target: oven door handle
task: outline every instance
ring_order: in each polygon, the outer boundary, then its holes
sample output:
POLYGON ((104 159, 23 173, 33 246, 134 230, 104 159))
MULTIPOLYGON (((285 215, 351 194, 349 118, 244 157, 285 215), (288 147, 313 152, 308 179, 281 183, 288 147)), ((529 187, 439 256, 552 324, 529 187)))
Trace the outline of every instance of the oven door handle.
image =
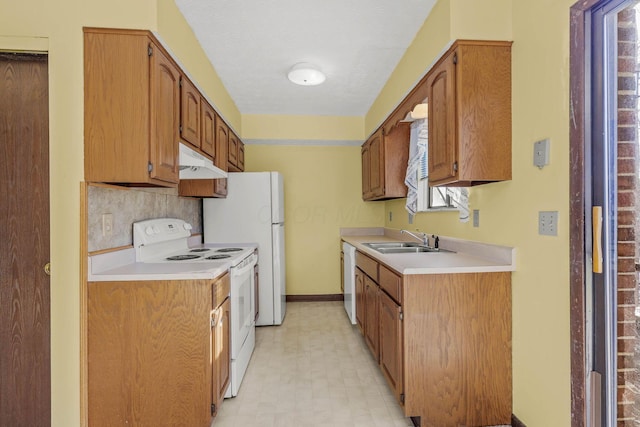
POLYGON ((252 272, 254 266, 256 265, 257 261, 257 256, 253 253, 249 258, 245 265, 241 267, 232 267, 231 270, 231 275, 235 277, 244 275, 248 272, 252 272))

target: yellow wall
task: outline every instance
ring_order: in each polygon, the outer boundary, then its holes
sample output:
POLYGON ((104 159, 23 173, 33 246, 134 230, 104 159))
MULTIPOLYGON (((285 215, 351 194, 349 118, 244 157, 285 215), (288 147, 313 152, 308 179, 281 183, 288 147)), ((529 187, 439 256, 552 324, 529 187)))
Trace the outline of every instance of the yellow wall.
POLYGON ((280 140, 343 141, 354 141, 361 143, 364 139, 364 118, 349 116, 317 116, 283 115, 256 115, 242 114, 242 139, 280 140))
POLYGON ((384 203, 363 202, 361 196, 360 146, 302 146, 250 144, 246 146, 246 171, 278 171, 283 174, 285 194, 285 227, 286 283, 288 295, 317 294, 340 294, 340 227, 382 226, 384 203))
MULTIPOLYGON (((451 38, 492 38, 485 28, 476 28, 496 16, 509 22, 501 29, 514 43, 512 49, 513 181, 475 187, 470 190, 470 207, 480 211, 480 225, 477 229, 470 223, 459 223, 457 213, 418 213, 413 225, 408 224, 403 200, 387 202, 385 218, 387 227, 415 229, 468 239, 513 246, 517 249, 517 270, 513 274, 513 412, 528 426, 562 427, 570 425, 571 416, 570 385, 569 286, 569 10, 573 1, 508 2, 502 1, 490 2, 499 8, 489 7, 489 3, 466 0, 450 1, 451 38), (557 210, 559 214, 559 233, 557 237, 537 235, 537 214, 543 210, 557 210), (551 137, 551 163, 541 171, 532 165, 532 147, 535 140, 551 137), (388 221, 388 212, 393 212, 393 221, 388 221), (540 31, 540 22, 544 22, 544 31, 540 31), (478 8, 467 7, 478 3, 478 8)), ((384 108, 376 104, 368 117, 384 108)), ((434 28, 444 26, 440 21, 434 28)), ((424 27, 420 34, 428 32, 424 27)))

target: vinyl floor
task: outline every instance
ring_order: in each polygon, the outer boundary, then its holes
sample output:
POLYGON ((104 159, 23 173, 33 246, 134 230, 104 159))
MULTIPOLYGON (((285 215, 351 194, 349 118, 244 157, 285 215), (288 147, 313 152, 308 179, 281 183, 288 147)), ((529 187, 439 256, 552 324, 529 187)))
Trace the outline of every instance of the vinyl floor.
POLYGON ((212 427, 401 427, 412 426, 411 420, 405 418, 356 327, 351 325, 341 302, 288 302, 285 320, 281 326, 258 327, 256 333, 256 347, 237 397, 224 400, 212 427))

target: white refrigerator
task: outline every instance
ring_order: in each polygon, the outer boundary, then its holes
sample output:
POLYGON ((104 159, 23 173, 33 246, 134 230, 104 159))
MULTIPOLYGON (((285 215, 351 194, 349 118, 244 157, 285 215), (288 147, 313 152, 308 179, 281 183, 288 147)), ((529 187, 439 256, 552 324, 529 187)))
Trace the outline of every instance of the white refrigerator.
POLYGON ((224 199, 203 199, 203 230, 205 243, 222 243, 227 244, 258 243, 258 308, 259 314, 256 322, 257 326, 282 324, 286 310, 284 231, 284 196, 282 175, 277 172, 244 172, 228 174, 228 196, 224 199))

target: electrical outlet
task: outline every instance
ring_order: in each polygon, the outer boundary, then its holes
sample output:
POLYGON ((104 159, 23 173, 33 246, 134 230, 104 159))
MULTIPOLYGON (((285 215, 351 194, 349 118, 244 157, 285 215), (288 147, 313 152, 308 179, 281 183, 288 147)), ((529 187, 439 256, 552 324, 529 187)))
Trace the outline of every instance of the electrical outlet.
POLYGON ((540 211, 539 214, 538 232, 540 236, 541 235, 557 236, 558 211, 540 211))
POLYGON ((548 139, 541 140, 534 143, 534 157, 533 161, 534 165, 541 169, 546 165, 549 164, 550 138, 546 138, 548 139))
POLYGON ((473 212, 473 227, 479 227, 479 211, 478 209, 474 209, 473 212))
POLYGON ((110 213, 106 213, 102 215, 102 233, 103 237, 108 237, 112 235, 113 229, 113 215, 110 213))
POLYGON ((393 212, 391 211, 389 211, 389 222, 392 222, 393 214, 393 212))

